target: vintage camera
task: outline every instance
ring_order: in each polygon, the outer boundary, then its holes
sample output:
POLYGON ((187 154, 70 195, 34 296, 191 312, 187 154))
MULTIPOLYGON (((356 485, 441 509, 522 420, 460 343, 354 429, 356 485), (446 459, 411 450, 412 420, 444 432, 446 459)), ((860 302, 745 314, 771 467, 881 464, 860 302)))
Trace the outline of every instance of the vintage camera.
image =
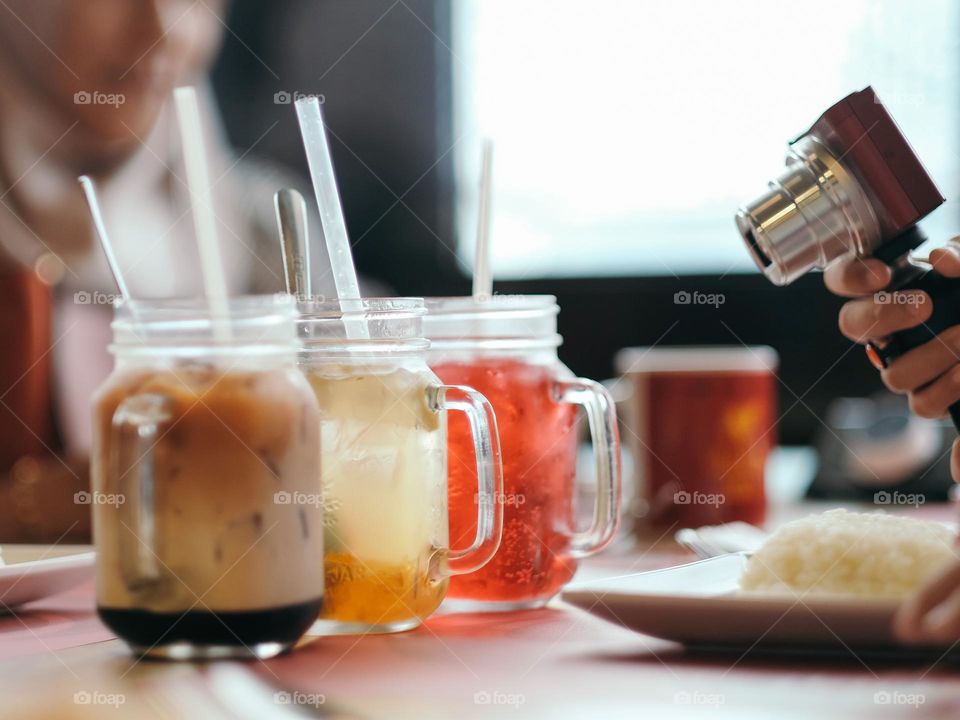
MULTIPOLYGON (((932 273, 929 263, 912 257, 910 252, 928 239, 916 223, 946 201, 871 86, 851 94, 828 109, 811 128, 789 144, 784 173, 768 183, 768 191, 738 209, 735 222, 758 267, 775 285, 787 285, 813 268, 823 268, 840 256, 874 257, 892 266, 894 273, 889 289, 920 289, 928 292, 933 302, 932 317, 924 324, 869 343, 866 352, 875 366, 882 369, 902 353, 932 339, 938 333, 960 322, 960 282, 932 273)), ((960 429, 960 402, 949 409, 955 424, 960 429)))

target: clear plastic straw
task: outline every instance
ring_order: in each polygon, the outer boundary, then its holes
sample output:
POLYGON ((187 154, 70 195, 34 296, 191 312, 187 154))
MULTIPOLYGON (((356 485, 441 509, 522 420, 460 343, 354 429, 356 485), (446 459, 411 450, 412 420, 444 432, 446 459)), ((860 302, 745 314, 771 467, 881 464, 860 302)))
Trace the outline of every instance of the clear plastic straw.
POLYGON ((319 101, 316 97, 305 97, 296 101, 296 109, 309 167, 341 311, 344 315, 345 330, 348 339, 369 339, 369 329, 363 314, 364 307, 362 302, 343 211, 335 178, 331 154, 319 101))
POLYGON ((130 300, 131 296, 120 269, 119 264, 108 236, 102 213, 97 199, 94 181, 88 176, 84 175, 79 177, 79 182, 83 190, 93 221, 97 235, 111 271, 121 295, 124 300, 130 300))
POLYGON ((211 312, 211 319, 214 336, 219 340, 226 340, 230 338, 228 294, 216 228, 216 217, 213 209, 211 188, 201 121, 196 93, 194 87, 180 87, 175 89, 175 101, 187 175, 187 181, 204 282, 205 293, 211 312))
POLYGON ((479 198, 479 206, 473 280, 473 297, 475 301, 480 302, 490 298, 493 293, 493 283, 490 254, 490 234, 492 175, 493 142, 489 139, 484 139, 482 149, 482 157, 479 198))

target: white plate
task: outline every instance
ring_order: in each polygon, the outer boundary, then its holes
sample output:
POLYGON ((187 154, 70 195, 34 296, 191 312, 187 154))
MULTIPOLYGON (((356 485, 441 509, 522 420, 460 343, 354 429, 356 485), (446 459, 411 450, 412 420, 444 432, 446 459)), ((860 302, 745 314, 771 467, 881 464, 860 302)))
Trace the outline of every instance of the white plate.
MULTIPOLYGON (((806 648, 812 650, 887 651, 898 646, 891 632, 891 622, 898 605, 895 601, 858 599, 775 596, 750 596, 737 594, 738 580, 747 558, 742 554, 732 554, 656 571, 592 580, 571 585, 562 595, 564 600, 595 615, 648 635, 693 646, 732 648, 806 648)), ((915 649, 926 653, 937 648, 915 649)))
POLYGON ((25 603, 53 595, 75 586, 93 575, 95 553, 87 546, 65 546, 53 548, 36 545, 3 545, 0 554, 6 564, 0 568, 0 614, 25 603))

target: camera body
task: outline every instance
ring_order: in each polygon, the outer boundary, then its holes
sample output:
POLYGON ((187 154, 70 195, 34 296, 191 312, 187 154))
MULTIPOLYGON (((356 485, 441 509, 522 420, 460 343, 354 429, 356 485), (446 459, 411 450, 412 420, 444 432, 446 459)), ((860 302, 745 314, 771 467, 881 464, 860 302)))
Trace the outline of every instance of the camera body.
MULTIPOLYGON (((823 268, 841 256, 874 257, 892 266, 894 273, 889 289, 920 289, 928 293, 934 303, 931 317, 925 324, 867 344, 868 355, 875 366, 883 369, 901 354, 929 340, 948 327, 960 323, 960 283, 931 272, 929 264, 911 257, 910 253, 927 239, 916 223, 946 201, 872 87, 867 87, 844 98, 825 111, 812 127, 789 144, 784 173, 768 183, 767 191, 737 211, 736 224, 757 266, 775 285, 787 285, 814 268, 823 268)), ((951 408, 951 417, 960 429, 960 403, 951 408)))
POLYGON ((784 172, 768 184, 767 192, 738 209, 736 223, 756 263, 769 279, 779 285, 786 285, 813 268, 823 268, 833 260, 849 253, 862 257, 877 256, 878 251, 894 262, 925 239, 913 231, 918 221, 946 201, 871 86, 845 97, 826 111, 811 128, 790 143, 784 172))

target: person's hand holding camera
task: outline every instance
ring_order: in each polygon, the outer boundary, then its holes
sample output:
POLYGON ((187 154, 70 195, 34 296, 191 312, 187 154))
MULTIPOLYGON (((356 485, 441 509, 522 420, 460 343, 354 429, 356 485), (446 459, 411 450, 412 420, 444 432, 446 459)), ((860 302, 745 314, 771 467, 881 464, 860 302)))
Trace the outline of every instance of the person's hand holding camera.
MULTIPOLYGON (((853 299, 843 305, 839 319, 840 331, 850 339, 861 343, 880 340, 895 332, 917 326, 929 319, 933 303, 925 292, 914 290, 898 291, 878 296, 891 280, 891 269, 878 260, 842 259, 825 270, 825 283, 833 293, 853 299)), ((949 407, 960 399, 960 324, 946 329, 933 339, 901 355, 881 373, 885 385, 894 392, 907 394, 912 411, 925 418, 939 418, 946 415, 949 407)), ((895 634, 904 642, 913 643, 953 641, 960 639, 960 561, 952 563, 901 606, 894 623, 895 634)), ((948 245, 931 252, 930 259, 935 271, 947 277, 960 278, 960 238, 954 238, 948 245)), ((960 437, 952 445, 951 473, 955 482, 960 482, 960 437)))
MULTIPOLYGON (((884 291, 891 278, 891 269, 876 259, 844 259, 829 266, 825 272, 825 284, 835 294, 853 298, 841 308, 839 323, 841 332, 855 342, 881 341, 892 333, 918 326, 929 319, 933 308, 931 298, 921 290, 884 291)), ((940 418, 946 415, 949 407, 960 399, 960 324, 947 329, 931 340, 903 354, 881 372, 883 382, 891 391, 908 395, 911 409, 917 415, 927 418, 940 418)), ((935 271, 945 276, 960 278, 960 238, 955 238, 947 246, 931 251, 930 259, 935 271)), ((960 466, 954 453, 954 479, 960 478, 960 466)))

